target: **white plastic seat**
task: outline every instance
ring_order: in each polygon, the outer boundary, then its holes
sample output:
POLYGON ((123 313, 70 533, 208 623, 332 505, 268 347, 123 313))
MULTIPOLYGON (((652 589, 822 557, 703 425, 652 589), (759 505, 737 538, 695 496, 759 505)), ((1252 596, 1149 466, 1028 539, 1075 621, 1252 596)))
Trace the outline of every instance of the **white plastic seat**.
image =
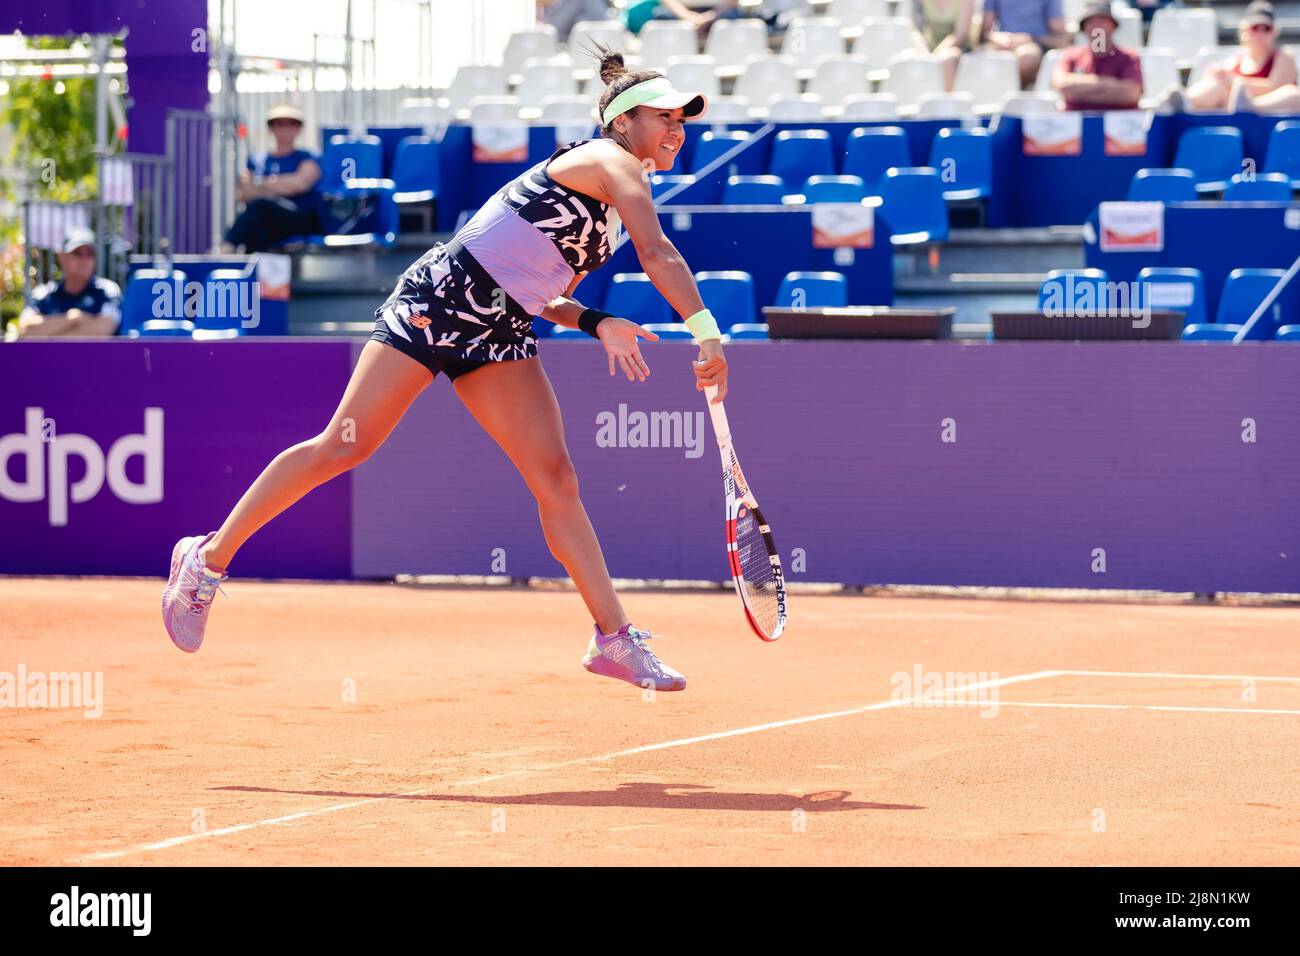
POLYGON ((708 124, 742 123, 750 120, 751 101, 747 97, 737 96, 719 96, 710 99, 708 108, 704 115, 696 121, 708 124))
POLYGON ((507 91, 506 73, 503 67, 494 65, 466 65, 458 68, 446 93, 447 105, 453 110, 462 110, 468 108, 471 100, 477 96, 492 96, 505 95, 507 91))
POLYGON ((779 56, 752 56, 746 63, 742 72, 736 81, 734 91, 736 95, 744 96, 756 103, 766 103, 771 97, 781 95, 796 95, 800 92, 799 83, 796 73, 797 66, 795 58, 783 55, 779 56))
POLYGON ((586 47, 598 42, 618 52, 630 52, 629 35, 621 20, 605 20, 603 21, 580 21, 573 26, 566 43, 571 56, 577 57, 586 47))
POLYGON ((1112 4, 1112 10, 1118 25, 1113 36, 1113 42, 1118 46, 1122 46, 1134 50, 1140 49, 1143 45, 1143 19, 1140 11, 1131 7, 1122 7, 1117 4, 1112 4))
POLYGON ((870 18, 877 19, 885 18, 890 15, 886 0, 831 0, 825 15, 839 20, 842 29, 860 31, 864 19, 870 18))
POLYGON ((922 95, 929 93, 944 93, 942 65, 938 59, 928 56, 900 56, 890 61, 888 75, 881 81, 880 92, 893 93, 898 99, 900 109, 918 104, 922 95))
POLYGON ((543 121, 553 121, 571 123, 587 120, 594 124, 597 120, 595 110, 596 102, 593 98, 582 95, 573 94, 546 97, 542 102, 540 116, 543 121))
POLYGON ((782 41, 781 53, 795 58, 806 78, 812 78, 816 61, 822 57, 843 55, 846 51, 846 45, 840 34, 840 21, 827 17, 795 17, 787 28, 782 41))
POLYGON ((708 55, 696 55, 669 58, 664 72, 677 90, 689 90, 703 93, 711 99, 720 94, 720 84, 715 70, 716 64, 713 57, 708 55))
POLYGON ((1174 51, 1167 48, 1158 48, 1148 47, 1140 51, 1141 66, 1144 88, 1143 97, 1162 96, 1171 87, 1182 87, 1177 58, 1174 51))
POLYGON ((471 100, 468 110, 469 123, 482 124, 507 123, 520 120, 519 111, 519 97, 511 95, 504 96, 492 96, 476 97, 471 100))
POLYGON ((578 86, 573 74, 572 65, 568 57, 530 60, 524 64, 521 83, 516 90, 521 109, 535 111, 539 116, 542 103, 548 97, 578 94, 578 86))
POLYGON ((958 62, 953 91, 969 93, 977 105, 991 107, 999 103, 1006 94, 1017 92, 1020 88, 1020 78, 1018 61, 1014 53, 1007 51, 974 51, 961 56, 958 62))
POLYGON ((870 92, 870 84, 867 78, 867 61, 865 57, 849 55, 822 58, 817 64, 815 72, 807 87, 807 93, 820 95, 830 107, 842 103, 848 96, 870 92))
POLYGON ((1054 113, 1058 111, 1061 98, 1059 94, 1053 91, 1035 91, 1031 92, 1019 92, 1006 95, 1003 99, 1001 105, 1001 111, 1003 115, 1021 117, 1033 113, 1054 113))
POLYGON ((409 98, 402 101, 399 107, 398 116, 398 125, 422 127, 426 133, 431 133, 453 122, 456 115, 446 103, 430 98, 409 98))
POLYGON ((924 53, 924 45, 920 35, 911 21, 900 18, 886 18, 867 21, 863 33, 853 43, 852 54, 866 57, 869 69, 874 70, 886 67, 892 58, 906 52, 924 53))
POLYGON ((502 65, 512 82, 520 75, 527 60, 554 57, 558 51, 558 40, 555 28, 545 24, 540 24, 533 29, 511 33, 502 55, 502 65))
POLYGON ((1157 10, 1152 18, 1148 41, 1150 47, 1168 48, 1173 51, 1180 67, 1190 67, 1200 48, 1217 46, 1218 36, 1217 18, 1213 10, 1166 7, 1157 10))
POLYGON ((769 99, 765 112, 766 120, 774 122, 797 122, 816 121, 822 119, 824 103, 823 98, 815 94, 776 95, 769 99))
POLYGON ((1059 49, 1050 49, 1045 51, 1040 63, 1034 86, 1035 91, 1046 92, 1054 90, 1052 79, 1063 51, 1059 49))
POLYGON ((962 92, 944 93, 922 93, 917 104, 915 115, 917 119, 975 119, 975 104, 971 94, 962 92))
POLYGON ((851 95, 845 99, 839 113, 839 118, 844 121, 860 121, 865 122, 894 119, 898 118, 898 97, 891 93, 868 93, 851 95))
POLYGON ((696 28, 684 21, 673 20, 671 21, 650 21, 644 25, 639 35, 639 54, 646 63, 663 65, 673 56, 691 56, 699 53, 696 28))
POLYGON ((738 74, 750 56, 764 55, 768 52, 767 27, 763 20, 755 18, 722 19, 714 23, 706 40, 704 53, 715 58, 717 68, 721 73, 738 74))

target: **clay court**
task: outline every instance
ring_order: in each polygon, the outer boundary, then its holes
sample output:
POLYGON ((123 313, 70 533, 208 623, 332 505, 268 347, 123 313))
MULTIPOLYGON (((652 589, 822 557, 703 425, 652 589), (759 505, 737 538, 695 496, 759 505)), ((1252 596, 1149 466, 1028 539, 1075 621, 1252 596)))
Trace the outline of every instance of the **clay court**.
POLYGON ((479 864, 1296 865, 1300 860, 1295 754, 1300 751, 1300 671, 1294 651, 1300 608, 795 594, 787 636, 766 646, 749 635, 730 592, 629 592, 628 611, 662 635, 655 649, 690 678, 687 691, 645 699, 637 688, 590 676, 579 665, 589 628, 577 593, 559 590, 235 582, 218 598, 206 646, 193 658, 173 649, 157 617, 162 580, 4 578, 0 580, 0 670, 103 672, 103 716, 88 720, 79 709, 1 709, 7 785, 0 794, 0 864, 479 864), (920 707, 906 681, 916 674, 976 674, 979 705, 920 707))

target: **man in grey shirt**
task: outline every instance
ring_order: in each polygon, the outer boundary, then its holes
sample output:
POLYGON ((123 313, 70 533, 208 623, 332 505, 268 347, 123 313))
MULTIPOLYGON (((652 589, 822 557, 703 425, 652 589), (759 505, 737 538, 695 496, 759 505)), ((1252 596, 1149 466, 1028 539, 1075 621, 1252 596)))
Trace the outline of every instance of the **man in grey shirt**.
POLYGON ((1061 0, 984 0, 981 34, 984 49, 1009 51, 1015 54, 1019 62, 1022 87, 1029 88, 1033 85, 1044 50, 1069 46, 1070 38, 1065 29, 1061 0))

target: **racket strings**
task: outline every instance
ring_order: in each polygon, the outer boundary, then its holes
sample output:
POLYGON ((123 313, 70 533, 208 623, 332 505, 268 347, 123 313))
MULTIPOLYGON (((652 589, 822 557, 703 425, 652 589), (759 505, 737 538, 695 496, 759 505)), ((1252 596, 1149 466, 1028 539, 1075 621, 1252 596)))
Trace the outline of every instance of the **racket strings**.
POLYGON ((741 584, 745 591, 746 601, 756 622, 770 635, 775 633, 780 622, 779 584, 774 572, 767 544, 752 511, 747 510, 737 519, 736 528, 737 556, 741 574, 741 584))

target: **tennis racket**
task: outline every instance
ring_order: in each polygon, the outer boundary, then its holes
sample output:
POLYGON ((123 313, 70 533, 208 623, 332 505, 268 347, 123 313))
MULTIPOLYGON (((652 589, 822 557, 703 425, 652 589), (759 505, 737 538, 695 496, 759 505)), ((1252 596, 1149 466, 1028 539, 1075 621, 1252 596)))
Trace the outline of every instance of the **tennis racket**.
POLYGON ((731 438, 723 403, 713 403, 718 388, 707 385, 704 390, 721 455, 726 496, 726 548, 733 582, 751 628, 764 641, 775 641, 781 636, 786 622, 786 598, 781 562, 768 524, 761 512, 741 469, 731 438))

